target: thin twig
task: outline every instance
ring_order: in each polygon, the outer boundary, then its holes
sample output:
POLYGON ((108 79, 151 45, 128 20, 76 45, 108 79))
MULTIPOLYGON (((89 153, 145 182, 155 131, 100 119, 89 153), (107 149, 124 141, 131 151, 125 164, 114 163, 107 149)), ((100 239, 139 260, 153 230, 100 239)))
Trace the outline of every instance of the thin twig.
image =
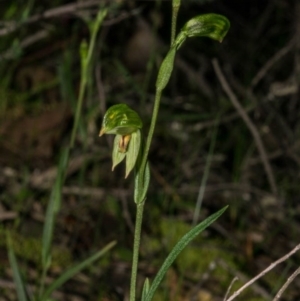
POLYGON ((231 282, 226 292, 225 296, 223 300, 226 301, 227 298, 231 290, 234 283, 240 279, 238 277, 234 277, 231 282))
MULTIPOLYGON (((29 179, 29 184, 33 187, 39 189, 47 189, 51 188, 54 182, 57 175, 58 169, 55 165, 41 172, 37 172, 32 174, 29 179)), ((71 159, 66 172, 66 176, 68 176, 76 172, 81 168, 83 163, 92 160, 95 158, 95 154, 85 154, 73 158, 71 159)), ((99 155, 97 159, 98 160, 105 160, 109 157, 109 153, 103 152, 103 154, 99 155)))
POLYGON ((18 217, 18 213, 13 211, 8 211, 4 212, 0 212, 0 221, 9 220, 16 219, 18 217))
MULTIPOLYGON (((96 78, 96 85, 98 93, 99 100, 99 104, 101 115, 102 116, 104 116, 107 109, 106 102, 106 98, 104 86, 102 79, 101 64, 99 64, 101 63, 97 64, 95 72, 96 78)), ((109 137, 112 135, 105 135, 106 137, 106 139, 110 149, 112 149, 113 140, 111 138, 113 137, 109 137)))
POLYGON ((109 26, 122 22, 122 21, 134 16, 138 15, 142 12, 142 8, 136 8, 134 9, 133 9, 129 12, 123 12, 121 13, 116 17, 112 19, 106 20, 103 22, 103 26, 109 26))
POLYGON ((276 261, 272 263, 264 270, 260 273, 245 284, 239 289, 235 292, 233 294, 231 297, 223 301, 231 301, 233 300, 239 295, 247 288, 251 285, 257 280, 266 274, 273 269, 279 264, 285 261, 298 251, 300 250, 300 244, 297 245, 297 246, 288 253, 276 261))
POLYGON ((272 56, 263 66, 257 73, 254 77, 250 85, 252 88, 256 86, 260 81, 272 67, 272 66, 292 49, 295 44, 295 39, 292 39, 290 42, 272 56))
MULTIPOLYGON (((34 15, 30 17, 24 21, 13 21, 5 22, 2 26, 4 25, 4 27, 0 29, 0 37, 7 35, 17 30, 25 25, 32 24, 39 21, 52 18, 56 18, 60 16, 74 14, 78 14, 79 10, 91 8, 95 6, 99 6, 99 0, 87 0, 85 1, 72 3, 58 7, 53 8, 45 11, 45 12, 34 15)), ((142 8, 138 8, 126 13, 121 13, 118 17, 108 20, 103 23, 103 26, 110 26, 114 24, 118 23, 132 16, 140 14, 142 8)))
POLYGON ((190 82, 197 84, 195 85, 206 97, 211 98, 213 98, 213 93, 210 87, 205 80, 204 77, 201 72, 197 71, 195 71, 194 67, 190 66, 185 60, 178 55, 175 61, 176 67, 178 67, 187 77, 190 82))
POLYGON ((151 173, 155 179, 158 183, 158 184, 162 186, 165 193, 172 196, 174 202, 178 202, 177 203, 181 201, 181 199, 178 193, 174 188, 165 178, 159 171, 155 166, 151 165, 150 167, 151 173))
POLYGON ((273 301, 278 301, 281 297, 283 293, 291 283, 297 276, 298 275, 300 274, 300 266, 287 280, 278 292, 274 298, 273 301))
MULTIPOLYGON (((27 37, 22 41, 20 42, 19 47, 23 50, 33 44, 39 41, 48 37, 50 33, 48 30, 41 30, 27 37)), ((7 60, 16 58, 15 57, 15 50, 13 46, 10 48, 2 54, 0 54, 0 62, 5 59, 7 60)))
MULTIPOLYGON (((296 153, 299 152, 300 148, 300 141, 295 141, 295 143, 285 149, 278 149, 272 152, 270 152, 268 156, 269 160, 273 160, 278 158, 284 155, 286 155, 290 157, 292 159, 299 165, 300 165, 300 160, 296 153)), ((254 157, 250 159, 249 160, 248 164, 250 165, 254 165, 261 161, 262 160, 258 157, 254 157)))
POLYGON ((122 208, 122 214, 125 221, 131 233, 134 234, 134 232, 135 228, 131 218, 130 212, 128 208, 128 202, 127 198, 124 193, 119 193, 121 194, 117 197, 121 200, 122 208))
POLYGON ((101 115, 104 116, 105 113, 107 108, 106 107, 106 99, 103 82, 102 79, 101 65, 99 64, 97 64, 95 72, 96 78, 96 85, 98 93, 99 102, 99 106, 101 111, 101 115))
MULTIPOLYGON (((219 259, 218 262, 218 264, 230 273, 234 275, 238 278, 240 282, 245 283, 249 281, 249 277, 246 276, 243 272, 236 270, 229 265, 228 264, 227 262, 221 259, 219 259)), ((256 294, 262 297, 263 300, 270 300, 272 299, 272 295, 270 295, 268 291, 262 286, 258 283, 253 283, 251 287, 252 291, 256 294)), ((212 226, 214 227, 217 223, 214 223, 212 226)), ((229 239, 231 239, 232 240, 233 239, 229 237, 229 239)), ((225 301, 225 299, 222 300, 225 301)))
POLYGON ((0 30, 0 36, 3 36, 9 34, 13 32, 22 26, 34 23, 40 20, 45 19, 51 18, 63 15, 77 12, 77 10, 90 7, 97 5, 99 5, 99 0, 86 0, 88 1, 77 2, 50 9, 42 13, 34 15, 28 18, 27 20, 18 22, 16 21, 12 21, 5 27, 0 30))
POLYGON ((245 123, 249 129, 254 139, 255 143, 257 147, 263 164, 268 180, 270 186, 273 194, 277 196, 277 189, 273 173, 264 145, 257 129, 252 121, 238 100, 236 96, 231 89, 222 72, 218 62, 216 59, 213 59, 212 63, 217 76, 225 92, 238 112, 245 123))

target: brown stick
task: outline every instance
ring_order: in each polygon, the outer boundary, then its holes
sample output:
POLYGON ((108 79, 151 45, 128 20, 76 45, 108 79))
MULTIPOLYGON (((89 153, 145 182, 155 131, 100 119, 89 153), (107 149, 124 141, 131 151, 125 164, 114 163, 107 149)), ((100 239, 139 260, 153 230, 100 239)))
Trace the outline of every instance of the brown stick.
POLYGON ((267 73, 275 64, 278 61, 285 55, 290 51, 291 51, 295 44, 295 39, 292 39, 290 42, 277 52, 266 62, 253 78, 250 86, 253 88, 256 86, 267 73))
POLYGON ((1 29, 0 32, 0 36, 3 36, 13 32, 14 31, 25 24, 29 24, 33 23, 42 19, 46 19, 56 17, 62 15, 73 13, 75 13, 77 10, 94 6, 99 5, 99 0, 87 0, 85 1, 72 3, 58 7, 50 9, 42 13, 29 17, 26 21, 22 22, 19 22, 13 21, 7 24, 7 26, 1 29))
POLYGON ((232 296, 227 299, 223 301, 231 301, 235 299, 238 295, 257 280, 266 274, 273 269, 279 264, 285 261, 293 255, 298 251, 300 250, 300 244, 297 245, 297 246, 288 253, 276 261, 272 263, 264 270, 260 273, 245 284, 239 289, 231 295, 232 296))
POLYGON ((283 293, 291 283, 297 276, 299 273, 300 275, 300 266, 287 280, 278 292, 274 298, 273 301, 278 301, 281 297, 283 293))

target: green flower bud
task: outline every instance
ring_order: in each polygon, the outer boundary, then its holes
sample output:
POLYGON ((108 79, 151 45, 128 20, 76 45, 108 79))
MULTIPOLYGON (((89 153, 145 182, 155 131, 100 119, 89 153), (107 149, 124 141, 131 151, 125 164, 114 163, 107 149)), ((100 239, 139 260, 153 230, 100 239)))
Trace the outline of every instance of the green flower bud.
POLYGON ((192 37, 198 37, 202 36, 217 40, 221 42, 229 30, 230 24, 229 20, 225 17, 221 15, 215 14, 203 14, 195 17, 189 20, 183 27, 177 36, 171 48, 167 54, 160 67, 158 75, 156 85, 156 89, 161 92, 166 86, 170 79, 173 69, 176 51, 180 48, 187 38, 192 37))
POLYGON ((212 14, 205 14, 197 16, 189 20, 183 27, 177 37, 174 43, 177 49, 179 49, 187 37, 197 37, 204 36, 221 42, 227 33, 230 27, 230 22, 225 16, 211 13, 212 14))

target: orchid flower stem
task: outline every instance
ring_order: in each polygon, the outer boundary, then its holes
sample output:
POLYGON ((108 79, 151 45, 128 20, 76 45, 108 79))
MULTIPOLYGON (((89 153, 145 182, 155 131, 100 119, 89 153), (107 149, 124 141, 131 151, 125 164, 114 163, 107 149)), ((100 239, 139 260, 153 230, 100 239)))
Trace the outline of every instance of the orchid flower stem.
MULTIPOLYGON (((135 301, 136 297, 136 285, 138 264, 139 252, 141 236, 141 231, 143 216, 143 212, 145 200, 142 200, 142 202, 137 203, 137 207, 134 238, 133 253, 132 267, 130 289, 130 294, 129 301, 135 301)), ((162 92, 163 89, 157 87, 156 92, 154 105, 151 122, 144 150, 142 154, 142 158, 140 168, 141 173, 144 175, 146 168, 148 157, 149 152, 154 132, 158 114, 162 92)), ((177 17, 180 5, 180 0, 174 0, 173 3, 172 24, 171 35, 171 46, 175 39, 176 31, 176 27, 177 17)), ((143 176, 139 177, 143 182, 143 176)), ((142 187, 141 183, 137 186, 142 187)))
POLYGON ((129 300, 131 301, 135 301, 136 297, 136 286, 137 272, 138 266, 139 252, 141 235, 141 231, 143 216, 143 211, 145 202, 144 202, 137 204, 137 208, 135 226, 134 242, 133 249, 132 271, 131 274, 130 292, 130 296, 129 300))
MULTIPOLYGON (((137 204, 137 208, 135 226, 134 242, 133 249, 132 271, 131 273, 130 296, 129 301, 135 301, 136 291, 136 284, 138 264, 139 250, 140 247, 141 231, 143 216, 143 212, 145 201, 144 199, 142 202, 137 204)), ((145 147, 142 158, 141 165, 141 169, 143 173, 146 167, 148 155, 153 135, 156 123, 162 91, 157 89, 155 100, 152 117, 151 123, 145 147)))
POLYGON ((144 171, 145 171, 148 156, 154 132, 158 114, 160 103, 162 91, 163 90, 156 90, 155 101, 152 116, 149 132, 147 138, 143 155, 141 165, 141 170, 144 171))
POLYGON ((176 30, 177 18, 180 6, 180 0, 173 0, 172 7, 172 13, 171 30, 171 46, 172 46, 175 39, 176 34, 176 30))

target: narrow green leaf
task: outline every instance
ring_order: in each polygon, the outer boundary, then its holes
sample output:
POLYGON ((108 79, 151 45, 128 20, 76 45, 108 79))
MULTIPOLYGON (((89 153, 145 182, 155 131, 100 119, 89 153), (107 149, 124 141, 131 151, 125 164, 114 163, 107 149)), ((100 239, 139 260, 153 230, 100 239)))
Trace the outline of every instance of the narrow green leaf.
POLYGON ((158 77, 157 75, 156 88, 157 90, 161 91, 165 88, 168 83, 171 76, 174 65, 174 61, 176 52, 176 48, 175 46, 170 49, 162 63, 159 70, 158 77))
POLYGON ((88 44, 88 49, 86 54, 86 47, 83 42, 81 45, 80 53, 81 57, 81 68, 82 66, 81 75, 80 86, 77 104, 76 109, 73 126, 72 130, 70 143, 70 147, 73 148, 77 131, 80 123, 80 119, 83 102, 88 82, 91 75, 91 65, 93 53, 95 47, 97 34, 100 28, 103 21, 107 14, 107 9, 103 9, 98 12, 97 18, 94 26, 88 28, 92 29, 90 42, 88 44))
POLYGON ((69 150, 65 149, 62 153, 58 167, 57 177, 56 178, 55 183, 51 192, 50 198, 46 213, 45 224, 43 229, 42 246, 42 264, 45 269, 50 265, 51 261, 51 248, 55 219, 58 212, 60 208, 61 202, 61 192, 63 184, 65 173, 67 167, 69 154, 69 150))
POLYGON ((134 190, 134 201, 137 205, 140 201, 140 196, 142 193, 143 185, 143 181, 139 178, 141 178, 141 171, 139 170, 137 170, 135 174, 134 181, 135 179, 134 190))
POLYGON ((137 131, 131 134, 131 137, 126 155, 126 173, 125 178, 126 178, 134 167, 135 165, 139 154, 141 142, 141 134, 140 130, 137 130, 137 131))
POLYGON ((147 161, 145 170, 143 178, 143 188, 141 196, 141 200, 140 200, 141 202, 144 201, 145 198, 147 193, 150 181, 150 173, 149 162, 147 161))
POLYGON ((82 40, 80 44, 80 49, 79 47, 80 54, 80 58, 81 66, 82 70, 85 70, 87 67, 88 50, 88 45, 86 41, 87 40, 82 40))
POLYGON ((119 145, 121 138, 122 140, 122 135, 116 135, 114 141, 112 157, 113 164, 112 165, 112 172, 116 166, 125 158, 126 154, 125 152, 120 152, 119 145))
POLYGON ((150 283, 148 278, 146 278, 143 286, 142 296, 141 301, 145 301, 146 299, 146 297, 148 293, 150 287, 150 283))
POLYGON ((89 29, 91 33, 91 34, 99 32, 98 31, 100 26, 104 19, 107 14, 107 9, 101 9, 103 10, 99 10, 97 15, 95 19, 96 20, 93 20, 88 23, 89 29))
POLYGON ((97 260, 110 250, 110 249, 116 245, 116 241, 113 241, 105 246, 104 248, 88 258, 81 262, 73 266, 66 271, 48 287, 45 291, 41 299, 44 300, 49 299, 53 291, 60 287, 67 281, 83 269, 87 267, 97 260))
POLYGON ((11 238, 9 234, 7 234, 7 239, 8 255, 10 264, 12 268, 13 273, 13 277, 16 288, 18 299, 20 301, 26 301, 28 300, 26 295, 25 286, 23 282, 19 268, 17 262, 15 254, 13 248, 11 238))
POLYGON ((134 200, 136 204, 138 204, 144 201, 145 198, 147 193, 150 181, 150 170, 148 161, 143 175, 141 171, 142 170, 138 170, 135 176, 134 195, 134 200))
POLYGON ((228 206, 225 207, 213 214, 207 218, 202 222, 193 228, 179 240, 179 241, 174 247, 171 252, 167 257, 157 274, 155 278, 145 299, 145 301, 151 301, 153 297, 155 292, 163 278, 165 274, 171 265, 180 253, 194 238, 211 224, 224 213, 228 206))

